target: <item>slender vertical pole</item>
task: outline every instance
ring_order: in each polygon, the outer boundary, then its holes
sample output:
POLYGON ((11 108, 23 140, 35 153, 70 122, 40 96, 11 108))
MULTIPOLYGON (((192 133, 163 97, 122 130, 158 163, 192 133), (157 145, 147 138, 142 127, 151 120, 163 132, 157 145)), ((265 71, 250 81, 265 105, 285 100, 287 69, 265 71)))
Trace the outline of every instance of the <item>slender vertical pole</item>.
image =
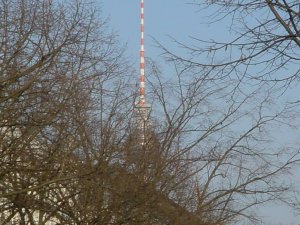
POLYGON ((145 104, 145 58, 144 39, 144 0, 141 0, 141 13, 140 17, 141 21, 140 28, 141 35, 140 48, 140 79, 139 96, 139 102, 140 106, 144 106, 145 104))
POLYGON ((150 109, 151 107, 150 105, 146 103, 145 96, 145 63, 144 32, 144 0, 141 0, 140 5, 140 33, 141 37, 140 42, 140 68, 139 87, 139 91, 138 100, 135 104, 134 112, 135 114, 135 119, 137 123, 137 127, 139 131, 139 136, 140 144, 143 146, 146 142, 146 130, 148 129, 149 125, 148 121, 150 113, 150 109))

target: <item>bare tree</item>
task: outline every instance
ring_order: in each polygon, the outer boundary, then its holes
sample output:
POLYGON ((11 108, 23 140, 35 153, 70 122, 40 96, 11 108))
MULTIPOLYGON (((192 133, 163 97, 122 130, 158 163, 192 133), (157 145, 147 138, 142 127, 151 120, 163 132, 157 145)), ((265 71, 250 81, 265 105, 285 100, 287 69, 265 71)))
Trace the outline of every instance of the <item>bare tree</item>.
MULTIPOLYGON (((63 3, 56 1, 34 1, 19 0, 17 1, 1 1, 1 59, 0 138, 0 160, 1 174, 0 178, 1 224, 46 224, 55 218, 53 222, 59 222, 69 214, 61 211, 62 206, 76 195, 76 191, 71 193, 67 187, 82 177, 94 171, 82 170, 82 160, 88 160, 92 163, 91 155, 95 148, 90 130, 93 120, 92 113, 96 110, 94 105, 96 96, 95 92, 99 89, 99 81, 103 82, 109 78, 113 80, 125 67, 125 60, 121 61, 122 49, 118 47, 113 35, 105 31, 106 22, 98 19, 96 11, 91 8, 89 4, 78 1, 67 1, 63 3)), ((121 85, 115 85, 110 87, 111 100, 115 96, 113 92, 114 86, 118 90, 121 85)), ((103 85, 101 93, 110 95, 103 85)))
POLYGON ((184 207, 198 217, 202 219, 202 223, 213 224, 230 224, 245 220, 256 225, 260 219, 253 208, 271 201, 282 199, 288 191, 292 191, 290 184, 281 180, 287 178, 288 171, 299 163, 299 150, 295 148, 283 148, 272 144, 272 138, 268 133, 278 125, 293 117, 285 106, 279 107, 271 101, 273 96, 263 90, 259 92, 256 88, 249 88, 239 80, 227 79, 220 79, 218 71, 205 69, 198 73, 199 69, 174 62, 176 76, 165 81, 158 69, 154 67, 157 75, 152 84, 158 118, 160 118, 160 124, 166 124, 160 127, 161 142, 162 148, 167 152, 173 152, 173 166, 170 171, 179 171, 174 182, 169 183, 172 188, 164 187, 168 197, 184 207), (276 114, 272 108, 276 106, 276 114))
MULTIPOLYGON (((236 109, 232 115, 247 109, 248 114, 252 108, 251 115, 252 119, 236 122, 235 133, 242 136, 247 141, 249 136, 241 134, 239 127, 243 127, 251 121, 257 127, 250 132, 261 131, 261 127, 265 127, 271 118, 278 122, 278 116, 286 117, 285 124, 297 127, 298 123, 296 114, 299 113, 299 100, 296 94, 299 77, 299 17, 299 1, 271 0, 237 1, 233 0, 225 1, 196 1, 190 1, 197 9, 201 10, 201 14, 209 15, 207 20, 211 27, 227 26, 229 32, 226 40, 221 37, 213 37, 209 40, 205 40, 198 36, 191 37, 191 44, 177 41, 178 45, 186 51, 187 55, 178 55, 174 49, 168 49, 159 44, 165 54, 166 59, 174 64, 179 75, 178 83, 186 80, 181 77, 189 76, 193 80, 210 82, 217 88, 228 82, 228 86, 224 90, 230 91, 223 95, 231 96, 231 100, 226 100, 227 108, 236 109), (257 112, 256 122, 252 121, 257 112), (294 93, 289 93, 289 89, 293 89, 294 93), (289 98, 283 100, 282 95, 289 98), (270 110, 266 115, 266 107, 270 110), (288 119, 291 113, 295 115, 288 119), (242 103, 239 108, 237 103, 242 103), (251 103, 249 99, 255 99, 251 103), (279 97, 280 101, 274 99, 279 97), (270 107, 272 101, 274 106, 270 107)), ((287 155, 279 160, 289 159, 288 155, 294 156, 289 150, 293 149, 296 154, 299 150, 297 140, 282 148, 281 153, 287 155)), ((270 143, 261 143, 259 147, 265 146, 269 149, 267 158, 273 154, 277 157, 275 148, 280 144, 279 140, 271 139, 273 143, 278 142, 277 146, 270 143)), ((260 138, 250 135, 253 142, 248 141, 241 151, 232 150, 228 152, 247 152, 248 144, 266 139, 266 134, 260 138)), ((298 206, 296 197, 292 203, 280 197, 279 190, 278 194, 270 195, 270 199, 279 199, 293 206, 298 206)), ((219 110, 215 109, 206 114, 208 119, 203 121, 202 126, 216 117, 211 115, 219 110)), ((219 101, 220 95, 208 102, 212 105, 219 103, 218 108, 225 106, 219 101)), ((162 101, 170 111, 169 97, 165 97, 162 101)), ((261 188, 261 192, 256 189, 250 193, 266 193, 269 188, 261 188)), ((254 159, 260 155, 259 153, 249 155, 254 159)), ((260 158, 265 162, 269 161, 271 166, 273 160, 260 158)), ((261 167, 260 171, 268 171, 267 167, 261 167)), ((286 187, 277 189, 294 191, 286 187)), ((239 192, 249 195, 246 189, 239 192)), ((174 112, 179 112, 180 108, 173 108, 174 112)), ((254 198, 257 203, 264 199, 254 198)), ((215 135, 223 129, 210 133, 215 135)), ((271 133, 277 128, 269 128, 271 133)), ((267 150, 261 151, 265 156, 267 150)), ((222 171, 219 177, 225 176, 222 171)), ((233 137, 233 131, 228 131, 231 135, 233 137)), ((221 124, 224 125, 224 121, 220 119, 221 124)), ((218 138, 213 143, 219 143, 218 138)), ((248 171, 258 171, 252 168, 248 171)), ((294 160, 287 160, 288 164, 294 160)), ((241 176, 236 173, 235 178, 241 176)), ((166 89, 163 84, 161 89, 166 89)), ((200 100, 202 96, 195 98, 200 100)), ((231 126, 225 123, 227 128, 231 126)), ((257 158, 254 162, 260 162, 257 158)), ((230 203, 229 199, 224 203, 230 203)), ((215 149, 221 147, 217 145, 215 149)), ((247 158, 247 162, 252 161, 247 158)), ((219 169, 220 164, 216 164, 219 169)), ((165 116, 172 119, 173 117, 165 116)), ((230 115, 225 121, 231 117, 230 115)), ((232 171, 240 171, 237 169, 232 171)))
POLYGON ((168 54, 169 59, 176 60, 183 62, 187 65, 215 68, 221 71, 226 71, 227 75, 243 77, 250 79, 254 79, 260 82, 267 81, 276 83, 286 87, 292 82, 297 83, 299 76, 299 49, 300 45, 299 36, 299 3, 297 0, 291 1, 279 0, 256 0, 252 1, 248 0, 236 1, 237 0, 219 1, 196 1, 190 4, 193 4, 208 16, 208 23, 228 27, 231 33, 227 35, 233 38, 229 41, 225 41, 219 38, 211 37, 211 40, 205 40, 200 37, 193 37, 193 45, 188 45, 184 43, 180 43, 181 47, 184 47, 190 54, 187 58, 173 54, 172 50, 164 49, 168 54))

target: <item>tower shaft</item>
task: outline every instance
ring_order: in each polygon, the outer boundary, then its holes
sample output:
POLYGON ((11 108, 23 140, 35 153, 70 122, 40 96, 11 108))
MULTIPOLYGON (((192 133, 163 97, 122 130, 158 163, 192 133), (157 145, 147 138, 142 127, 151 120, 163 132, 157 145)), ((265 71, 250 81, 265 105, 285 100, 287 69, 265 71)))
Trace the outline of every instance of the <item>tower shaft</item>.
POLYGON ((139 102, 140 106, 144 106, 146 102, 145 99, 145 57, 144 38, 144 0, 141 0, 141 6, 140 4, 141 9, 140 20, 140 32, 141 36, 140 43, 140 78, 139 95, 139 102))
POLYGON ((145 20, 144 13, 144 0, 141 0, 140 7, 140 64, 139 69, 140 67, 139 88, 138 100, 135 104, 134 111, 134 116, 139 133, 142 146, 145 142, 146 138, 146 130, 148 129, 149 125, 150 105, 146 103, 145 94, 145 48, 144 43, 145 45, 144 36, 144 18, 145 20))
POLYGON ((140 7, 140 66, 139 89, 139 93, 138 100, 135 105, 136 108, 138 108, 142 109, 142 111, 146 111, 144 113, 148 111, 150 106, 146 103, 145 94, 145 48, 144 43, 145 45, 144 34, 144 29, 145 31, 144 24, 144 18, 145 20, 144 13, 144 0, 141 0, 140 7), (141 108, 145 108, 145 110, 144 110, 141 108))

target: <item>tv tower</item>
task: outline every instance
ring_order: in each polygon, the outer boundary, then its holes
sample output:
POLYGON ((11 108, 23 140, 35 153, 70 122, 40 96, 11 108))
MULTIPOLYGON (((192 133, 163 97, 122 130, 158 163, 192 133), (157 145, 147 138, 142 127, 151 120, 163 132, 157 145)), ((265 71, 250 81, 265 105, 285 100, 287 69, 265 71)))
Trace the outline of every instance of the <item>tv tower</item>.
POLYGON ((145 136, 146 128, 147 128, 149 124, 148 120, 149 120, 151 106, 147 103, 146 104, 145 93, 145 63, 144 32, 144 0, 141 0, 140 6, 141 10, 140 17, 140 33, 141 37, 140 42, 140 68, 139 89, 139 95, 137 100, 135 104, 134 111, 135 117, 137 124, 137 126, 142 136, 141 138, 143 144, 145 141, 145 136))

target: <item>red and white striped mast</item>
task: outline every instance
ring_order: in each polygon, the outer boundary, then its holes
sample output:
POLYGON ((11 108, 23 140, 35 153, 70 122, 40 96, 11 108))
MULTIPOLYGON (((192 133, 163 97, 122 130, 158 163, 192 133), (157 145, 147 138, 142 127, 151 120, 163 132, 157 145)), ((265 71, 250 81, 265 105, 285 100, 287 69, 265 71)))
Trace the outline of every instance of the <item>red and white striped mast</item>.
POLYGON ((148 121, 150 113, 150 105, 146 103, 145 94, 145 49, 144 42, 145 44, 144 37, 144 0, 141 0, 140 6, 141 10, 140 19, 140 33, 141 37, 140 42, 140 67, 139 88, 139 94, 137 102, 135 103, 135 107, 134 111, 135 113, 135 118, 137 122, 138 130, 139 128, 142 132, 141 133, 142 135, 141 139, 143 144, 145 141, 145 131, 149 124, 148 121))
POLYGON ((141 9, 140 22, 140 32, 141 36, 140 45, 140 78, 139 95, 139 103, 138 101, 139 106, 144 106, 146 102, 145 101, 145 58, 144 39, 144 0, 141 0, 141 4, 140 5, 141 9))

